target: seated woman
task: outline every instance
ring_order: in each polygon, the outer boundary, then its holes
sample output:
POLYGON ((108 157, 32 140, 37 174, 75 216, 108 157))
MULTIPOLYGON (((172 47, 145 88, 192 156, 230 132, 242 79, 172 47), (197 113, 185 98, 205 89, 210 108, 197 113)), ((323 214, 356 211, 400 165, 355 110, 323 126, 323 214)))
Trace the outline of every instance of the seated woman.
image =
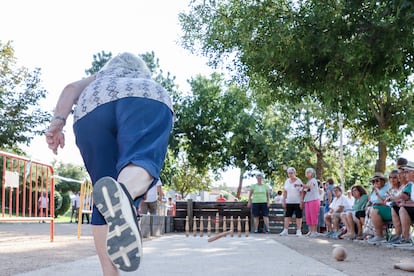
POLYGON ((404 175, 408 183, 405 186, 402 193, 403 196, 397 202, 397 206, 399 209, 399 215, 401 226, 401 230, 402 234, 400 239, 392 243, 395 247, 412 246, 413 244, 411 238, 410 230, 412 222, 414 219, 414 164, 410 165, 402 166, 401 168, 404 175))
POLYGON ((399 187, 399 181, 393 181, 391 187, 387 182, 387 178, 381 173, 375 173, 374 177, 370 180, 374 183, 374 189, 372 194, 371 199, 374 203, 370 211, 371 220, 374 227, 375 233, 374 237, 368 239, 368 243, 373 244, 384 242, 387 242, 384 236, 383 227, 385 221, 392 221, 391 208, 390 206, 386 205, 387 199, 393 196, 398 193, 399 187))
POLYGON ((355 199, 354 204, 352 207, 352 211, 346 211, 341 214, 341 221, 346 225, 347 233, 341 238, 350 239, 356 239, 354 238, 362 239, 363 235, 362 234, 362 225, 364 224, 365 212, 365 208, 367 204, 368 200, 368 196, 366 190, 360 185, 354 185, 351 189, 351 193, 355 199), (355 231, 355 224, 357 225, 357 229, 358 237, 355 231))
MULTIPOLYGON (((397 172, 397 177, 400 183, 400 192, 397 196, 393 201, 391 205, 392 209, 391 214, 392 212, 392 220, 394 228, 394 236, 390 238, 389 243, 393 244, 394 243, 398 242, 402 239, 402 228, 401 221, 399 216, 399 212, 400 208, 399 206, 401 202, 410 200, 411 185, 407 178, 407 174, 405 173, 403 169, 399 168, 398 163, 397 164, 397 168, 398 168, 397 172)), ((391 179, 391 173, 390 176, 391 179)))
POLYGON ((351 210, 353 206, 350 206, 349 202, 346 197, 342 193, 342 189, 338 186, 333 188, 334 198, 332 202, 329 206, 329 211, 324 215, 325 223, 327 228, 327 232, 325 236, 326 237, 334 238, 338 238, 338 235, 341 234, 338 230, 339 230, 339 221, 341 213, 347 210, 351 210))

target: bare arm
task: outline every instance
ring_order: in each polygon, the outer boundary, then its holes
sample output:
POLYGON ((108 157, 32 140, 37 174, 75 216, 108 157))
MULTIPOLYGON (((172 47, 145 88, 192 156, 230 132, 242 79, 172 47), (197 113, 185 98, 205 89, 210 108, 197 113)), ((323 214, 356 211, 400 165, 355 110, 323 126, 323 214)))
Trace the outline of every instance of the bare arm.
POLYGON ((329 205, 332 201, 332 191, 331 190, 327 190, 328 196, 328 203, 329 205))
POLYGON ((73 106, 77 101, 80 95, 84 88, 92 82, 95 78, 95 76, 90 76, 90 77, 68 84, 63 90, 59 98, 54 112, 54 116, 51 121, 48 130, 45 135, 48 146, 56 155, 59 145, 62 149, 65 143, 65 139, 62 130, 66 123, 66 119, 71 111, 73 106))
POLYGON ((94 75, 74 82, 67 85, 63 90, 58 100, 54 113, 55 116, 61 116, 67 118, 72 109, 72 107, 77 101, 82 91, 95 79, 94 75))
POLYGON ((253 192, 253 191, 251 188, 249 192, 248 202, 248 206, 252 205, 251 204, 251 199, 253 192))

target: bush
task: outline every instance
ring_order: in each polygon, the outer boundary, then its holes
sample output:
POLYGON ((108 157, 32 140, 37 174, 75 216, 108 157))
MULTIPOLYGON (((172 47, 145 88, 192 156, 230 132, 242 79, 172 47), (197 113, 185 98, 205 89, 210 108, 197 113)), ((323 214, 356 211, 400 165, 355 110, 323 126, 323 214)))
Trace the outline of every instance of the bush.
POLYGON ((63 215, 70 209, 71 205, 71 201, 69 193, 67 192, 62 193, 62 194, 56 191, 55 192, 55 217, 58 217, 59 215, 63 215))

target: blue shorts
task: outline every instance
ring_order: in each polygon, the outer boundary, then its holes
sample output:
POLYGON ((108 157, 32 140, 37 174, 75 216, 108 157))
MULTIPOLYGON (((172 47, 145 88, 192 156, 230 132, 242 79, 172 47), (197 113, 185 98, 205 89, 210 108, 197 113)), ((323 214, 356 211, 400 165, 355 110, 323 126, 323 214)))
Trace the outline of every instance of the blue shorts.
POLYGON ((254 217, 257 217, 262 216, 267 217, 269 215, 269 211, 268 204, 266 203, 252 203, 252 213, 254 217))
MULTIPOLYGON (((73 126, 77 144, 90 177, 93 184, 102 177, 109 176, 116 179, 123 168, 130 164, 134 164, 147 170, 154 178, 153 185, 159 177, 165 158, 170 134, 172 127, 172 111, 164 104, 155 100, 136 97, 128 97, 101 105, 77 121, 73 126)), ((95 225, 107 224, 104 219, 94 205, 91 223, 95 225)))

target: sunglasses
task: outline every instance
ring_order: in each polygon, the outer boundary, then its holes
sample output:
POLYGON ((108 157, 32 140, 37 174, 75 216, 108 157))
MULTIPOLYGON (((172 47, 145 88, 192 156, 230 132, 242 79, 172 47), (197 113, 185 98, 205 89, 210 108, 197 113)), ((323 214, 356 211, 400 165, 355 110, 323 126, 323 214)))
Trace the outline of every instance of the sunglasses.
POLYGON ((397 179, 397 176, 390 176, 389 179, 397 179))

